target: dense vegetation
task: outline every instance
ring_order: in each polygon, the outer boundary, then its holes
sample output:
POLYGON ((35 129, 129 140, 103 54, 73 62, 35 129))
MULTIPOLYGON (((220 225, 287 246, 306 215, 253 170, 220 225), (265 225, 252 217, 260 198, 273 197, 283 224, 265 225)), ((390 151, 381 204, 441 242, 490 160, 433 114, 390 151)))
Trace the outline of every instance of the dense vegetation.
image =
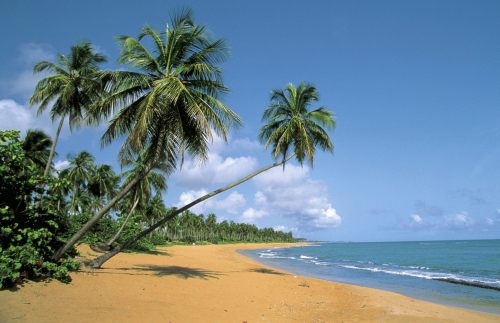
POLYGON ((0 204, 1 226, 0 274, 2 287, 16 284, 23 279, 52 276, 64 281, 69 279, 67 271, 76 267, 72 259, 76 243, 89 242, 95 250, 107 252, 93 260, 92 265, 96 269, 119 252, 132 249, 146 249, 173 242, 195 243, 295 241, 291 233, 284 233, 268 228, 260 229, 253 225, 223 221, 219 223, 213 214, 206 216, 193 214, 188 210, 193 206, 245 182, 261 173, 295 159, 301 164, 308 161, 312 166, 316 150, 333 151, 333 145, 327 132, 335 127, 332 111, 322 107, 312 110, 311 105, 320 99, 316 88, 308 83, 290 84, 283 90, 274 90, 262 119, 265 123, 258 136, 266 148, 270 148, 274 162, 178 208, 167 208, 163 201, 169 175, 176 171, 186 155, 199 160, 207 159, 211 141, 215 134, 226 140, 230 129, 242 125, 239 116, 222 102, 221 98, 228 90, 224 84, 220 64, 228 55, 223 39, 212 39, 204 26, 197 24, 188 9, 174 17, 161 33, 147 26, 137 37, 119 36, 121 51, 118 61, 125 66, 117 70, 101 70, 99 66, 107 60, 87 42, 72 46, 68 55, 59 54, 56 62, 41 61, 34 66, 34 72, 50 73, 38 83, 30 100, 41 111, 50 108, 51 119, 59 124, 53 140, 39 130, 30 130, 22 141, 15 131, 1 132, 0 204), (110 165, 97 165, 91 153, 83 151, 69 158, 69 165, 61 170, 54 169, 53 160, 59 135, 66 119, 71 128, 108 123, 102 138, 103 146, 123 139, 118 160, 124 172, 118 175, 110 165))
MULTIPOLYGON (((57 209, 57 203, 60 197, 59 192, 66 186, 67 182, 54 178, 44 178, 40 176, 36 158, 29 158, 23 149, 23 144, 19 139, 19 133, 15 131, 0 132, 0 278, 0 288, 8 287, 21 282, 26 278, 37 278, 47 276, 51 276, 64 281, 69 281, 68 270, 76 269, 76 263, 68 257, 56 262, 51 259, 53 254, 63 243, 62 238, 69 233, 68 217, 64 216, 57 209)), ((66 256, 75 255, 73 251, 66 256)))

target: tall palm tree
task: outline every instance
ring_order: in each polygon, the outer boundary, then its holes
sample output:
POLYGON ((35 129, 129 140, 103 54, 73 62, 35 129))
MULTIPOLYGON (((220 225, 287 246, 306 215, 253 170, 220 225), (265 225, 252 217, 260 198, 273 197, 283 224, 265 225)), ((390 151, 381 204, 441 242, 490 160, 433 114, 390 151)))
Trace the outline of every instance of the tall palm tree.
POLYGON ((50 152, 52 141, 49 136, 40 130, 33 129, 29 129, 26 134, 22 142, 22 147, 24 151, 26 156, 41 173, 43 172, 47 164, 50 152))
POLYGON ((272 92, 270 106, 264 111, 263 120, 267 122, 261 129, 259 136, 260 140, 264 143, 266 148, 272 146, 272 152, 275 162, 252 173, 226 186, 222 187, 203 196, 169 214, 159 221, 106 254, 94 259, 92 266, 98 268, 109 259, 148 234, 183 212, 207 199, 230 189, 272 168, 282 165, 295 157, 301 165, 306 159, 313 165, 316 148, 326 151, 333 151, 333 144, 326 130, 335 128, 334 114, 325 107, 321 107, 311 111, 311 104, 319 100, 319 96, 315 87, 307 83, 302 83, 297 87, 290 84, 283 90, 276 90, 272 92))
POLYGON ((193 22, 191 12, 188 10, 173 18, 172 23, 166 27, 164 34, 160 34, 150 27, 145 27, 139 37, 120 36, 121 47, 120 62, 131 66, 135 71, 119 71, 103 73, 101 78, 107 82, 106 87, 110 92, 96 108, 93 114, 102 117, 114 116, 101 140, 107 144, 118 138, 126 136, 120 152, 121 159, 134 157, 144 150, 145 165, 133 180, 122 188, 118 194, 96 214, 56 252, 53 258, 58 259, 72 246, 117 202, 127 194, 130 189, 158 163, 167 163, 171 171, 175 168, 179 158, 182 160, 185 150, 194 157, 205 159, 208 152, 208 145, 213 136, 213 131, 226 140, 229 127, 239 125, 240 119, 232 110, 219 100, 220 95, 228 91, 222 81, 222 69, 217 65, 225 59, 226 51, 223 40, 212 40, 208 37, 206 28, 193 22), (144 38, 149 38, 154 47, 152 52, 146 48, 142 42, 144 38))
POLYGON ((96 52, 89 42, 82 42, 71 47, 69 55, 58 54, 58 59, 56 63, 46 61, 42 61, 36 64, 33 69, 34 73, 39 73, 43 71, 48 71, 53 73, 39 81, 30 100, 31 105, 39 104, 38 113, 41 113, 53 102, 50 113, 53 122, 59 118, 59 123, 52 144, 44 172, 44 176, 48 175, 61 129, 67 116, 71 130, 80 124, 85 116, 85 110, 94 99, 94 97, 99 95, 101 86, 100 80, 97 76, 100 64, 106 61, 106 57, 96 52))

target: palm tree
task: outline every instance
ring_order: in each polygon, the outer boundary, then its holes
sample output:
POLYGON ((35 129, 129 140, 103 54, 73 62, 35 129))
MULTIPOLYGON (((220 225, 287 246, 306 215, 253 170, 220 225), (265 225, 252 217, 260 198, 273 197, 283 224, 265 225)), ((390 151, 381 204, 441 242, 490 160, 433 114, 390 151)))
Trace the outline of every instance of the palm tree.
MULTIPOLYGON (((153 169, 134 186, 129 193, 129 198, 131 207, 121 226, 114 236, 105 243, 97 246, 100 250, 109 250, 112 244, 116 241, 126 225, 132 214, 133 214, 137 207, 144 209, 148 207, 153 203, 157 203, 158 202, 151 198, 153 190, 158 194, 166 190, 167 186, 165 178, 162 172, 169 169, 159 165, 153 169)), ((125 166, 134 165, 134 167, 122 174, 125 177, 124 186, 134 179, 143 167, 143 161, 140 157, 137 161, 128 160, 124 161, 125 166)))
POLYGON ((89 189, 92 194, 97 197, 102 199, 111 197, 115 195, 116 191, 119 181, 119 176, 117 176, 110 165, 104 164, 96 167, 89 181, 89 189))
POLYGON ((206 159, 209 143, 213 136, 213 131, 226 140, 229 127, 240 124, 240 118, 219 100, 220 95, 228 91, 222 81, 222 70, 216 65, 225 59, 226 49, 222 40, 210 40, 205 27, 195 24, 190 11, 185 11, 173 18, 171 25, 167 25, 164 35, 160 34, 150 27, 145 27, 139 37, 120 36, 121 47, 120 62, 131 66, 135 71, 115 71, 102 74, 102 79, 107 82, 106 87, 110 92, 95 109, 94 116, 107 117, 115 113, 102 139, 103 143, 107 144, 118 138, 126 137, 120 152, 121 159, 133 157, 144 151, 145 165, 132 181, 123 187, 117 195, 97 213, 55 253, 53 259, 58 259, 71 247, 116 203, 128 193, 135 184, 148 174, 155 164, 162 163, 168 164, 171 172, 176 166, 180 156, 181 161, 185 151, 197 158, 206 159), (149 38, 155 46, 152 53, 140 42, 145 38, 149 38))
POLYGON ((53 122, 59 117, 59 124, 54 137, 44 172, 44 176, 48 175, 61 129, 67 116, 71 130, 80 124, 85 116, 85 109, 93 101, 94 97, 99 95, 101 86, 100 80, 96 77, 100 64, 106 61, 105 56, 95 52, 91 44, 87 42, 82 42, 71 47, 69 56, 59 54, 57 63, 42 61, 36 64, 33 69, 34 73, 39 73, 43 71, 50 71, 52 74, 39 81, 32 96, 29 101, 31 105, 39 104, 38 113, 42 113, 53 101, 50 114, 53 122))
POLYGON ((69 158, 69 166, 60 173, 60 177, 67 179, 73 186, 73 193, 71 205, 71 208, 74 212, 76 208, 77 199, 80 198, 80 194, 83 189, 87 189, 89 183, 93 177, 95 172, 95 159, 89 152, 83 151, 79 153, 74 157, 69 158))
POLYGON ((263 120, 267 122, 261 129, 259 136, 260 140, 264 143, 266 148, 272 146, 272 152, 275 162, 252 173, 228 185, 211 192, 201 197, 169 214, 156 223, 109 252, 93 260, 93 268, 100 268, 102 264, 121 251, 183 212, 207 199, 230 189, 270 169, 281 165, 285 166, 286 162, 295 157, 301 165, 306 158, 313 166, 316 147, 324 151, 333 151, 333 144, 327 132, 324 128, 333 129, 335 125, 332 112, 325 107, 321 107, 310 111, 311 104, 319 100, 319 96, 315 87, 307 83, 302 83, 297 87, 290 84, 283 90, 276 90, 272 92, 270 106, 264 111, 263 120))
POLYGON ((50 148, 52 144, 52 141, 49 136, 42 131, 38 130, 29 129, 26 134, 22 142, 22 147, 24 151, 26 156, 41 173, 42 173, 47 164, 50 152, 50 148))

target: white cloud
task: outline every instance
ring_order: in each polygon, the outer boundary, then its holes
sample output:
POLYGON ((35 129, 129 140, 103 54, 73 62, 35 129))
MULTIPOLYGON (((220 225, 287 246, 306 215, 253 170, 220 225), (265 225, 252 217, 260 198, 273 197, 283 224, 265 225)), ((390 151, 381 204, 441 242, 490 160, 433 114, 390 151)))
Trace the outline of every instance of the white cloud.
POLYGON ((423 219, 420 215, 416 214, 412 214, 410 217, 410 226, 418 226, 423 224, 423 219))
POLYGON ((325 183, 314 180, 310 177, 308 168, 304 168, 289 163, 284 170, 278 167, 258 175, 254 181, 259 191, 255 195, 255 201, 256 205, 263 209, 270 210, 269 212, 275 214, 287 217, 295 220, 300 227, 309 230, 332 228, 340 225, 342 221, 341 217, 333 207, 328 196, 328 189, 325 183))
POLYGON ((486 224, 490 226, 495 224, 495 223, 494 219, 490 218, 486 218, 486 224))
POLYGON ((295 227, 290 227, 283 225, 278 225, 273 227, 273 228, 275 231, 290 232, 295 232, 299 230, 295 227))
MULTIPOLYGON (((214 197, 210 198, 205 201, 198 204, 190 209, 194 213, 204 213, 214 212, 218 210, 232 214, 237 214, 246 204, 246 200, 244 196, 238 192, 236 191, 230 193, 227 197, 223 198, 214 197)), ((206 190, 203 189, 199 190, 192 190, 181 193, 178 200, 177 207, 181 207, 208 193, 206 190)))
POLYGON ((174 175, 175 181, 179 184, 190 188, 197 189, 215 184, 227 184, 247 175, 255 169, 257 165, 257 160, 254 158, 249 156, 235 157, 223 157, 215 152, 210 152, 207 161, 202 163, 189 159, 185 162, 181 170, 174 175))
POLYGON ((453 229, 457 229, 466 228, 471 226, 475 224, 475 221, 469 216, 467 212, 464 211, 453 215, 451 216, 446 217, 445 221, 445 225, 453 229))
POLYGON ((246 222, 254 223, 256 220, 265 216, 268 214, 265 210, 259 210, 252 208, 247 208, 242 214, 241 219, 246 222))
POLYGON ((214 208, 217 209, 222 210, 231 214, 237 214, 239 209, 243 208, 245 206, 246 202, 246 201, 245 197, 241 194, 239 192, 235 191, 236 192, 232 192, 224 199, 215 200, 215 204, 214 208))
POLYGON ((66 168, 70 165, 70 162, 67 160, 59 160, 54 162, 54 168, 58 171, 62 170, 66 168))
POLYGON ((313 221, 314 227, 318 228, 322 228, 326 229, 327 228, 336 227, 340 225, 342 221, 342 219, 340 215, 338 215, 335 209, 331 207, 329 207, 318 211, 321 213, 314 214, 314 218, 313 221))
POLYGON ((0 100, 0 130, 6 130, 13 129, 20 130, 23 134, 27 129, 34 128, 38 128, 43 130, 46 132, 51 133, 52 125, 50 119, 44 115, 37 117, 36 111, 18 103, 10 99, 0 100))

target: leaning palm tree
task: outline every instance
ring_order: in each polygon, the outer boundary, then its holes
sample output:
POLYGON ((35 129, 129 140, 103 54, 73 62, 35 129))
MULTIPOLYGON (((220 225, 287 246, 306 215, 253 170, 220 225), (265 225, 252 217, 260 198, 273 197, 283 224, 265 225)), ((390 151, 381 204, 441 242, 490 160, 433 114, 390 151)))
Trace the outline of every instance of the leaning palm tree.
POLYGON ((29 101, 31 105, 39 104, 38 113, 42 113, 51 103, 52 105, 50 113, 52 121, 59 119, 59 123, 52 144, 44 172, 44 176, 48 176, 60 132, 67 117, 71 129, 80 124, 85 116, 85 110, 93 100, 100 93, 101 83, 97 75, 100 64, 106 61, 106 57, 96 52, 89 42, 83 42, 71 47, 69 56, 59 54, 57 63, 42 61, 36 64, 33 69, 34 73, 39 73, 43 71, 50 71, 52 74, 40 80, 36 86, 35 90, 29 101))
POLYGON ((43 172, 47 164, 50 153, 50 149, 52 144, 52 141, 49 136, 42 131, 34 129, 35 130, 31 129, 27 131, 25 136, 22 142, 22 147, 24 151, 26 156, 41 173, 43 172))
POLYGON ((160 34, 150 27, 145 27, 139 37, 120 36, 121 47, 120 62, 131 66, 134 71, 115 71, 102 74, 102 79, 106 81, 106 88, 109 92, 100 104, 96 105, 94 115, 100 117, 113 116, 102 139, 104 145, 118 138, 126 137, 119 154, 121 159, 133 158, 144 151, 145 165, 131 182, 123 186, 118 194, 67 241, 66 245, 56 252, 53 258, 58 259, 84 235, 109 209, 129 192, 135 184, 148 174, 155 164, 164 163, 169 165, 170 171, 174 170, 179 160, 183 159, 184 151, 196 158, 206 159, 210 142, 214 132, 226 140, 229 127, 240 124, 240 118, 218 98, 228 90, 222 82, 222 71, 218 64, 226 58, 226 49, 222 40, 212 40, 208 37, 206 28, 194 23, 190 11, 185 11, 172 19, 172 23, 166 27, 164 34, 160 34), (141 41, 148 37, 154 46, 153 51, 148 50, 141 41))
POLYGON ((316 148, 326 151, 333 151, 333 144, 326 130, 335 128, 335 123, 332 112, 325 107, 320 107, 311 111, 311 104, 319 100, 319 96, 315 87, 307 83, 303 83, 296 87, 290 84, 283 90, 276 90, 272 92, 270 106, 264 111, 263 120, 267 122, 261 129, 259 136, 260 140, 264 143, 266 148, 270 147, 275 162, 252 173, 228 185, 211 192, 203 196, 167 215, 164 218, 109 252, 93 260, 92 267, 99 268, 109 259, 178 215, 199 203, 230 189, 272 168, 285 164, 294 157, 302 165, 306 159, 313 166, 316 148))

